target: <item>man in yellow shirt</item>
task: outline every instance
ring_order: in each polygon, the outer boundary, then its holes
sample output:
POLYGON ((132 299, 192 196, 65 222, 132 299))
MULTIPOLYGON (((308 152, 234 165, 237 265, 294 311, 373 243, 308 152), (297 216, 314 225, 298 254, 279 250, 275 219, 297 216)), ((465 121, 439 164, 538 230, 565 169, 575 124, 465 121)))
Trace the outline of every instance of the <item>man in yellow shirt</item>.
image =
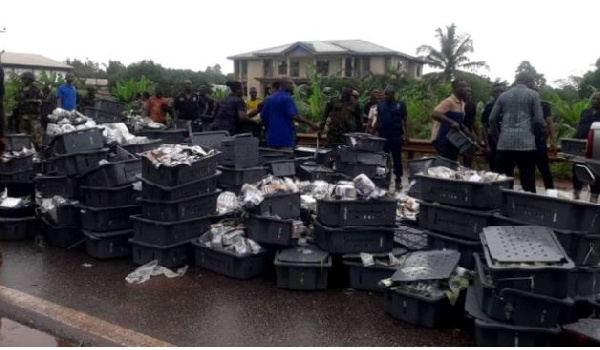
POLYGON ((258 116, 259 112, 258 110, 259 104, 260 104, 264 101, 263 100, 257 96, 257 91, 255 87, 252 87, 250 90, 249 95, 250 93, 250 99, 246 101, 246 107, 248 112, 248 116, 252 118, 258 116))

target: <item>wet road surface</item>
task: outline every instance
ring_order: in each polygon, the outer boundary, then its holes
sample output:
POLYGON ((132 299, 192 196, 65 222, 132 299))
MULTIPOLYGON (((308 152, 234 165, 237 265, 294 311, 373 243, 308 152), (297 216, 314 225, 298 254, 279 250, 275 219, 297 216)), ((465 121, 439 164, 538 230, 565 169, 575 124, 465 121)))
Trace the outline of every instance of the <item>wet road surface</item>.
POLYGON ((36 347, 59 347, 71 346, 71 344, 67 342, 40 331, 28 327, 6 318, 0 318, 0 347, 21 347, 25 346, 36 347))
POLYGON ((99 261, 90 258, 82 251, 68 251, 48 247, 42 252, 34 250, 32 242, 7 243, 3 241, 0 246, 5 259, 0 268, 0 284, 133 330, 173 344, 185 346, 465 346, 474 345, 471 331, 455 329, 433 330, 415 327, 395 320, 383 312, 381 295, 363 292, 345 292, 340 288, 316 292, 300 292, 276 289, 273 277, 243 281, 231 279, 197 268, 190 268, 184 277, 171 279, 161 276, 139 285, 128 285, 124 278, 135 268, 129 260, 99 261))

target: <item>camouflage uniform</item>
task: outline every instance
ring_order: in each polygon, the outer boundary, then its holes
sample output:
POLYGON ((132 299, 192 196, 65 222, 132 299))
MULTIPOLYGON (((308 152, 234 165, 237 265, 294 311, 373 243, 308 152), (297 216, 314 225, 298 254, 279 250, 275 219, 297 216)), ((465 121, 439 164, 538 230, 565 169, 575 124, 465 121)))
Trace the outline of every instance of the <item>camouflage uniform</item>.
POLYGON ((326 107, 323 120, 321 123, 321 131, 326 124, 326 129, 327 145, 332 146, 346 143, 345 140, 344 134, 357 130, 356 129, 355 123, 357 116, 360 116, 360 109, 358 103, 353 99, 344 102, 340 97, 329 102, 326 107))
POLYGON ((33 82, 34 79, 32 74, 28 75, 24 74, 22 79, 31 79, 32 81, 29 85, 25 84, 16 96, 17 107, 19 119, 18 122, 18 128, 20 132, 24 132, 30 135, 35 146, 39 148, 42 142, 42 138, 43 132, 41 123, 40 112, 42 96, 40 91, 33 82))

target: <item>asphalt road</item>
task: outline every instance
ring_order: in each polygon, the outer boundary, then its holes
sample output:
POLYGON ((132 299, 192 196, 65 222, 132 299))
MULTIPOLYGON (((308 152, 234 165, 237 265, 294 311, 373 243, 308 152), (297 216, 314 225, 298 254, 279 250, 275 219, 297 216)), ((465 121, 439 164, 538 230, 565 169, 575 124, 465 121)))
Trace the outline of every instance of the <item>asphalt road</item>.
POLYGON ((0 285, 81 312, 119 327, 123 327, 175 345, 188 346, 469 346, 474 344, 470 330, 453 329, 434 330, 416 327, 393 319, 383 311, 381 294, 344 290, 342 281, 333 281, 334 288, 317 292, 301 292, 277 289, 273 277, 242 281, 230 279, 198 268, 190 268, 184 277, 171 279, 160 276, 140 285, 129 285, 124 278, 135 268, 129 260, 100 261, 90 258, 82 251, 68 251, 47 247, 41 252, 33 248, 32 242, 9 243, 2 242, 0 246, 5 259, 0 268, 0 285))

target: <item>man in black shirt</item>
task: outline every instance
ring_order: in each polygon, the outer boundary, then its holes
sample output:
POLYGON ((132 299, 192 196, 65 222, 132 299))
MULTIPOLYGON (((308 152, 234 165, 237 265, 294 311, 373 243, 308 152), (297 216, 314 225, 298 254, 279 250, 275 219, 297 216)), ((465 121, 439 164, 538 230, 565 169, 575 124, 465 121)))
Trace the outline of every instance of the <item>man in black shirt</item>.
POLYGON ((207 93, 208 87, 204 86, 200 86, 198 97, 198 104, 199 112, 200 116, 208 116, 213 117, 215 112, 215 101, 208 96, 207 97, 207 93))
POLYGON ((544 130, 534 130, 536 146, 536 165, 542 176, 545 188, 546 189, 554 189, 553 175, 552 175, 549 162, 547 141, 548 135, 550 138, 552 152, 556 149, 555 145, 554 126, 552 119, 551 104, 542 100, 541 105, 542 105, 543 117, 548 126, 547 132, 544 130))
POLYGON ((491 135, 490 131, 489 118, 494 105, 498 97, 506 90, 506 86, 504 84, 496 83, 492 87, 492 94, 493 100, 485 106, 484 110, 482 114, 482 122, 483 130, 481 130, 481 137, 484 143, 484 145, 488 150, 488 163, 491 171, 497 171, 495 161, 497 140, 491 135))
MULTIPOLYGON (((586 139, 593 123, 596 122, 600 122, 600 91, 595 91, 590 98, 591 108, 584 109, 581 113, 579 125, 578 126, 574 138, 579 139, 586 139)), ((600 192, 600 181, 597 181, 590 186, 590 202, 597 203, 600 192)), ((580 194, 583 187, 583 183, 581 183, 575 175, 574 168, 573 166, 573 174, 572 179, 575 199, 580 199, 580 194)))
MULTIPOLYGON (((462 124, 469 132, 472 136, 476 135, 475 131, 475 119, 477 112, 476 104, 472 100, 472 95, 469 89, 466 102, 464 108, 464 118, 462 124)), ((462 154, 462 162, 464 166, 470 168, 472 167, 473 155, 471 154, 462 154)))
POLYGON ((192 121, 198 120, 199 116, 199 110, 198 103, 199 99, 198 95, 192 92, 192 82, 188 80, 183 82, 183 87, 184 91, 176 96, 173 102, 173 109, 177 112, 176 119, 192 121))

